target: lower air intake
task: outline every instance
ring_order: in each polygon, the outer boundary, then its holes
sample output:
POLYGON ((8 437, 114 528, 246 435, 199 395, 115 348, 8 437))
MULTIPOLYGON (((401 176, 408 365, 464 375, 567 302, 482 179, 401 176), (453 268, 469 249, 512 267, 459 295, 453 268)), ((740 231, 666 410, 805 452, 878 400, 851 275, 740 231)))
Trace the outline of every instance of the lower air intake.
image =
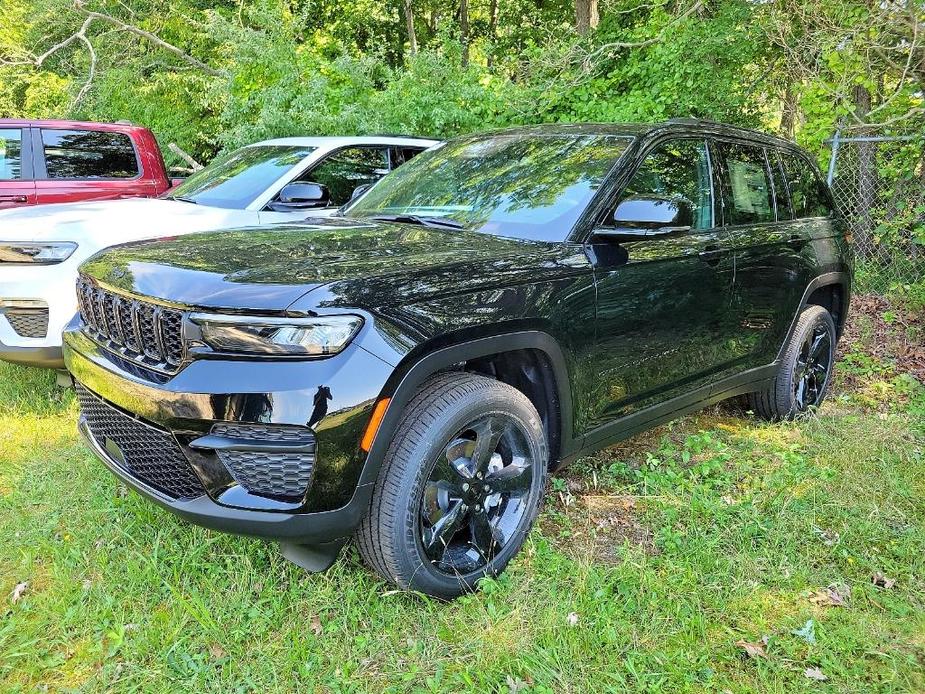
POLYGON ((76 389, 81 412, 95 441, 110 453, 122 469, 147 485, 174 499, 194 498, 205 494, 205 490, 174 439, 169 433, 139 421, 107 403, 77 383, 76 389))
MULTIPOLYGON (((288 453, 248 451, 220 451, 218 457, 239 484, 250 493, 262 496, 293 500, 303 498, 310 484, 315 461, 315 452, 288 453)), ((312 447, 316 439, 311 431, 303 427, 275 425, 227 424, 215 424, 212 429, 211 434, 256 442, 288 442, 312 447)))

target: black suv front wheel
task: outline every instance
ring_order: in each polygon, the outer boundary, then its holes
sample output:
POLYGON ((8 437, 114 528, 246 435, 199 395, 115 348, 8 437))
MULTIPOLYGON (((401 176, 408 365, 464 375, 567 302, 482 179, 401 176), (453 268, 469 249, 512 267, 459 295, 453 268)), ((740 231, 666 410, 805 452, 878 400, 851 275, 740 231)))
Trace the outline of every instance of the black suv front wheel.
POLYGON ((407 407, 387 453, 374 490, 370 509, 357 531, 359 553, 370 567, 401 588, 415 590, 447 600, 473 589, 478 579, 499 574, 520 548, 540 509, 548 465, 548 451, 541 419, 529 399, 522 392, 502 382, 469 373, 457 372, 437 375, 424 384, 407 407))
POLYGON ((825 397, 831 378, 834 363, 836 343, 836 329, 831 314, 822 306, 810 305, 802 311, 789 341, 783 351, 776 378, 765 390, 752 393, 749 398, 751 409, 761 417, 773 421, 792 418, 820 405, 825 397))

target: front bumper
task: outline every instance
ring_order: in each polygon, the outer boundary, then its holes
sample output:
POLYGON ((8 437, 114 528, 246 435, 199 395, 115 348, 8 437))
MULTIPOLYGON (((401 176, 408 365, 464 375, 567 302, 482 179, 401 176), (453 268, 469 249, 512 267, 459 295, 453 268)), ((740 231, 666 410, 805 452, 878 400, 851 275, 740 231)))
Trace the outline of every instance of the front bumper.
POLYGON ((44 347, 14 346, 7 345, 0 341, 0 360, 28 366, 59 369, 64 368, 64 361, 61 347, 44 347))
MULTIPOLYGON (((184 455, 203 486, 197 496, 165 494, 119 458, 122 451, 109 440, 97 440, 84 414, 78 427, 92 450, 118 478, 145 496, 190 522, 222 531, 298 544, 318 545, 350 536, 367 510, 372 486, 358 484, 366 455, 357 447, 377 396, 391 371, 391 366, 354 344, 335 358, 311 362, 195 360, 160 384, 123 369, 111 355, 75 327, 65 332, 63 355, 69 371, 86 392, 140 425, 155 429, 184 455), (303 499, 283 501, 248 493, 223 464, 214 445, 216 427, 231 424, 299 428, 312 432, 315 438, 315 459, 311 482, 303 499)), ((254 448, 273 451, 274 441, 255 441, 254 448)))
POLYGON ((75 255, 59 265, 28 267, 20 266, 4 268, 0 280, 0 303, 7 302, 33 304, 47 310, 47 325, 37 333, 23 328, 22 324, 17 324, 0 310, 0 359, 33 366, 59 368, 64 365, 61 357, 62 331, 78 310, 75 286, 78 265, 83 255, 75 255))
POLYGON ((207 495, 187 500, 170 498, 131 474, 117 462, 95 438, 82 417, 78 424, 78 430, 85 442, 110 471, 128 486, 159 505, 191 523, 219 531, 285 542, 310 545, 325 544, 349 536, 359 523, 368 505, 368 495, 358 495, 356 500, 337 510, 317 513, 283 513, 234 508, 218 504, 207 495))

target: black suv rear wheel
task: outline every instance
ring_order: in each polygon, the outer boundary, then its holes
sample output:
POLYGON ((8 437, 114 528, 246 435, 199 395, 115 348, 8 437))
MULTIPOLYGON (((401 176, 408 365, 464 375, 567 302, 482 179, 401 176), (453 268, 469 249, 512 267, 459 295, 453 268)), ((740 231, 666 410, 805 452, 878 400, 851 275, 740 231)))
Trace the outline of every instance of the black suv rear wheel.
POLYGON ((448 600, 472 589, 481 577, 499 574, 521 547, 540 507, 548 465, 548 451, 541 419, 529 399, 515 388, 490 378, 460 372, 437 375, 424 384, 406 408, 379 475, 369 511, 357 531, 359 550, 367 565, 401 588, 415 590, 448 600))
POLYGON ((836 346, 836 329, 831 315, 824 307, 813 305, 805 308, 800 315, 792 335, 783 352, 776 378, 769 387, 749 395, 749 403, 754 412, 761 417, 770 420, 790 419, 820 405, 824 399, 831 380, 836 346))

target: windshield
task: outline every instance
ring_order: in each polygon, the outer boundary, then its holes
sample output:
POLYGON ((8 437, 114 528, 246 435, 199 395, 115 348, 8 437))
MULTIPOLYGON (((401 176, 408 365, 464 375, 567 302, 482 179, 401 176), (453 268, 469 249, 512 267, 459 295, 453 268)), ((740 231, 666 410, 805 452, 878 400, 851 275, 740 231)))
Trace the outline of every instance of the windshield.
POLYGON ((179 199, 205 205, 231 209, 244 209, 253 202, 277 180, 317 148, 308 146, 276 145, 246 147, 218 158, 208 166, 192 175, 177 187, 169 191, 165 197, 173 199, 179 199))
POLYGON ((346 216, 360 218, 414 215, 421 217, 442 217, 461 223, 465 228, 490 234, 544 241, 564 241, 616 161, 631 142, 631 138, 607 135, 547 135, 523 132, 474 137, 449 142, 424 152, 386 177, 365 195, 343 211, 346 216))

